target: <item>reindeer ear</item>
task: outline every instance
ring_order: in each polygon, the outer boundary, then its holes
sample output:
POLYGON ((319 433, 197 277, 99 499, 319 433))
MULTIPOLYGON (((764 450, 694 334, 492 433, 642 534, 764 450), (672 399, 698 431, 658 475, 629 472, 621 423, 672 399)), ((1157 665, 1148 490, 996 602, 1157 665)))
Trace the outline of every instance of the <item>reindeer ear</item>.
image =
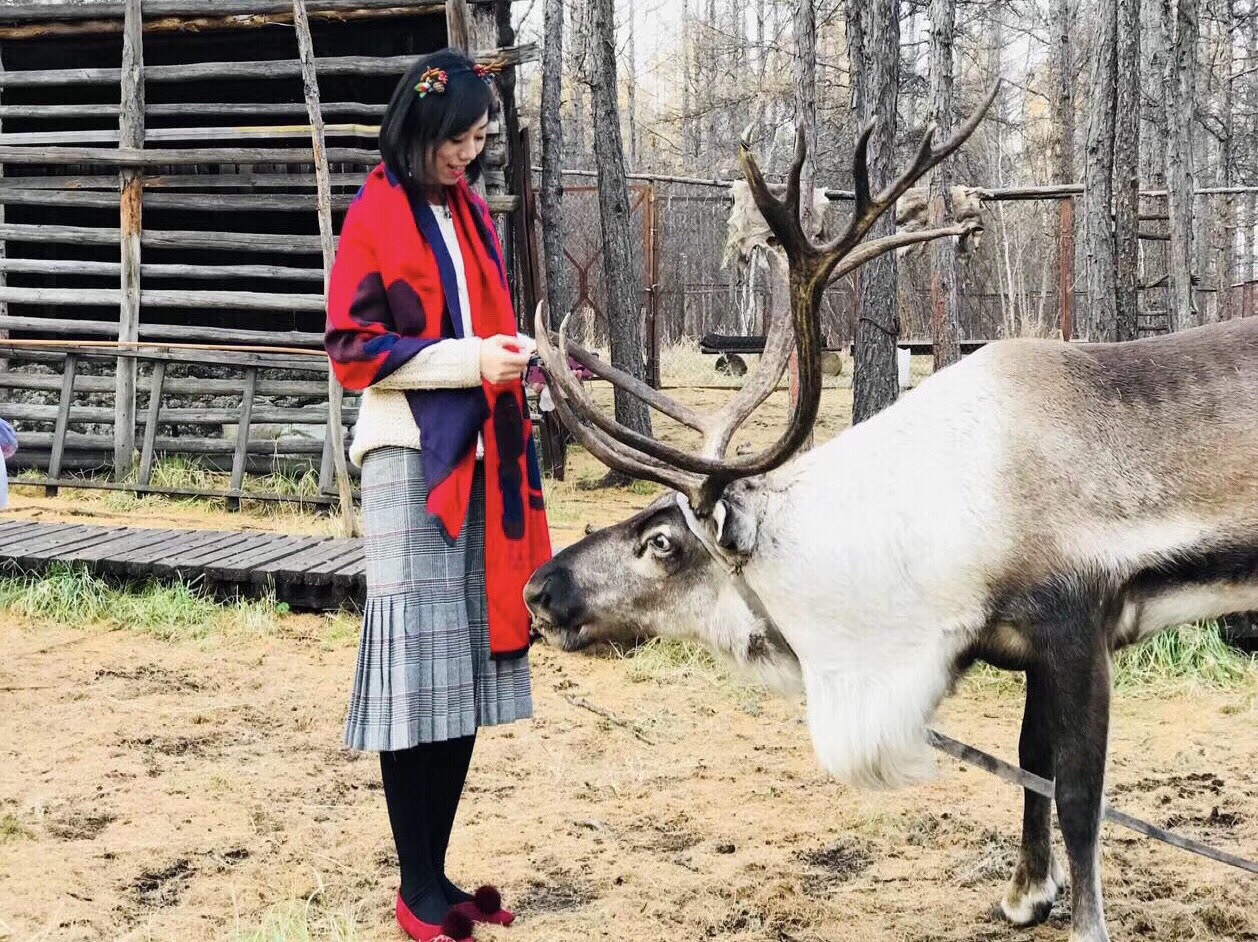
POLYGON ((750 555, 755 545, 758 527, 754 513, 737 498, 727 496, 718 501, 713 508, 712 519, 715 529, 715 538, 717 545, 731 553, 743 556, 750 555))

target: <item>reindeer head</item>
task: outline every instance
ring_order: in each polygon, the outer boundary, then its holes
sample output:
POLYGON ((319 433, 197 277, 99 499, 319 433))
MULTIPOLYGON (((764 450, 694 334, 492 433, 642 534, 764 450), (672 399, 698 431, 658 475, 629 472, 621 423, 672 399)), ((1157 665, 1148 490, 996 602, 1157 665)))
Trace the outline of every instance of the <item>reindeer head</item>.
POLYGON ((844 232, 819 245, 802 231, 799 214, 801 172, 805 156, 804 132, 798 133, 795 154, 783 198, 772 195, 744 139, 739 158, 756 203, 786 257, 773 253, 775 286, 764 351, 756 370, 721 410, 703 415, 568 341, 566 317, 555 340, 547 329, 544 311, 539 307, 535 331, 558 415, 581 445, 606 464, 633 476, 663 483, 675 491, 628 520, 594 534, 563 551, 536 572, 524 591, 533 616, 563 649, 577 649, 599 640, 626 640, 658 635, 699 637, 743 663, 793 661, 792 653, 736 572, 753 560, 761 542, 768 488, 763 477, 789 460, 809 435, 817 415, 821 390, 820 301, 828 283, 888 251, 941 237, 965 235, 974 222, 895 234, 861 243, 871 227, 923 174, 958 148, 976 127, 996 94, 996 89, 951 139, 937 149, 933 145, 933 128, 926 131, 911 167, 875 196, 870 194, 866 153, 872 122, 859 139, 854 158, 855 208, 844 232), (569 358, 704 436, 701 448, 685 451, 627 428, 600 411, 568 367, 569 358), (793 350, 798 356, 799 394, 791 408, 786 429, 774 443, 758 455, 727 457, 726 452, 736 430, 778 385, 793 350))

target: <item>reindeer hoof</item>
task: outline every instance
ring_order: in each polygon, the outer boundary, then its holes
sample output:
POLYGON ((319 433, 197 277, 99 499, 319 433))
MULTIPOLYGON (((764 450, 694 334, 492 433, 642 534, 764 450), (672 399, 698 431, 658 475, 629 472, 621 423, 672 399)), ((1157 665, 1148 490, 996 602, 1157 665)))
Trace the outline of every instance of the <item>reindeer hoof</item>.
POLYGON ((1016 926, 1025 927, 1041 924, 1047 920, 1064 882, 1064 876, 1055 858, 1047 876, 1037 880, 1028 879, 1020 866, 1011 880, 999 905, 999 913, 1006 920, 1016 926))

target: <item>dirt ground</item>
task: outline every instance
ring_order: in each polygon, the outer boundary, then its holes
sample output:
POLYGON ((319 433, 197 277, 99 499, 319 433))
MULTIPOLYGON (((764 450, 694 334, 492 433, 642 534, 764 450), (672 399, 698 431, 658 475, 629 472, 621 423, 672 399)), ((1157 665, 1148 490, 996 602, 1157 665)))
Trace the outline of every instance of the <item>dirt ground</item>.
MULTIPOLYGON (((937 782, 898 793, 859 793, 825 778, 812 757, 799 703, 767 695, 699 662, 677 665, 659 658, 571 655, 538 645, 533 654, 536 719, 482 732, 451 850, 452 876, 468 884, 496 881, 520 917, 510 930, 478 930, 478 938, 529 942, 692 939, 936 942, 965 939, 1064 940, 1068 930, 1068 904, 1035 931, 1015 930, 990 916, 1015 856, 1022 800, 1015 789, 945 758, 937 782)), ((228 633, 193 642, 163 642, 133 631, 41 623, 1 613, 0 617, 0 940, 400 940, 390 912, 396 871, 375 758, 342 750, 341 727, 355 656, 355 639, 328 617, 291 614, 270 634, 228 633)), ((1117 807, 1242 854, 1258 855, 1258 683, 1222 692, 1182 687, 1116 696, 1109 789, 1117 807)), ((1104 835, 1104 870, 1112 937, 1169 940, 1258 940, 1258 879, 1108 826, 1104 835)), ((315 533, 331 524, 316 518, 231 514, 180 505, 16 496, 12 515, 161 526, 247 526, 315 533)), ((1015 759, 1021 700, 1015 688, 987 682, 969 684, 944 707, 936 726, 981 748, 1015 759)), ((552 489, 552 516, 560 545, 647 502, 650 488, 589 492, 578 485, 598 471, 578 459, 567 482, 552 489)), ((827 390, 827 415, 840 415, 846 390, 827 390)))

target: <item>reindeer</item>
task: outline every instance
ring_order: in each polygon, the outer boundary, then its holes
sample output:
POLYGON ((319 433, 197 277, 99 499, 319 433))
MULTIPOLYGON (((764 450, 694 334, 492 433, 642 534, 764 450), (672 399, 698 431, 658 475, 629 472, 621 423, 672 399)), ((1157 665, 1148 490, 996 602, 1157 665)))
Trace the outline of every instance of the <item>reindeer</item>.
MULTIPOLYGON (((811 740, 821 764, 842 781, 889 788, 932 775, 926 723, 959 676, 977 660, 1026 673, 1026 701, 1018 754, 1025 770, 1052 779, 1073 891, 1071 942, 1106 941, 1099 850, 1113 652, 1170 625, 1258 608, 1258 318, 1120 344, 1010 340, 994 343, 934 375, 887 410, 792 460, 817 415, 821 384, 818 304, 824 285, 881 253, 921 241, 962 234, 958 225, 861 241, 875 221, 917 179, 959 146, 981 119, 986 104, 937 150, 928 131, 910 168, 875 197, 870 195, 863 134, 855 151, 856 202, 847 230, 822 245, 803 235, 798 220, 801 136, 784 197, 771 195, 745 141, 740 154, 745 176, 788 261, 789 312, 774 309, 759 367, 721 410, 705 416, 617 370, 537 323, 537 335, 560 417, 584 446, 609 466, 675 489, 645 510, 564 550, 534 575, 524 594, 542 630, 563 649, 654 635, 696 638, 779 687, 803 691, 811 740), (567 355, 705 437, 701 450, 677 448, 621 426, 598 410, 568 371, 567 355), (733 434, 782 378, 792 346, 799 356, 799 393, 781 437, 760 454, 726 457, 733 434)), ((1045 920, 1065 878, 1052 848, 1050 800, 1026 792, 1020 856, 999 907, 1011 922, 1025 926, 1045 920)))

